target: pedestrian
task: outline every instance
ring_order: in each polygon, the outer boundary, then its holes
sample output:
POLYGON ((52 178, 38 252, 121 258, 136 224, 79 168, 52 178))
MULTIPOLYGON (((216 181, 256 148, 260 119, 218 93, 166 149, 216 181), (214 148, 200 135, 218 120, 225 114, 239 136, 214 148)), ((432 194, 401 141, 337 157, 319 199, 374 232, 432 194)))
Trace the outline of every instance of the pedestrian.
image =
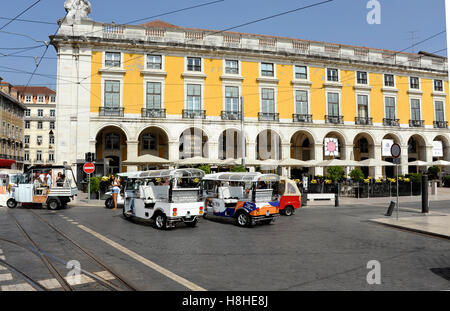
POLYGON ((63 187, 64 185, 65 175, 60 172, 59 172, 57 177, 56 184, 57 187, 63 187))
POLYGON ((43 186, 45 185, 45 175, 43 171, 42 170, 39 176, 39 179, 42 187, 43 186))
POLYGON ((49 189, 51 187, 52 183, 52 172, 51 170, 49 171, 48 172, 46 176, 46 185, 49 189))
POLYGON ((120 191, 120 183, 119 179, 115 178, 114 177, 114 181, 112 191, 112 196, 114 204, 114 206, 113 210, 116 210, 117 208, 117 197, 120 191))

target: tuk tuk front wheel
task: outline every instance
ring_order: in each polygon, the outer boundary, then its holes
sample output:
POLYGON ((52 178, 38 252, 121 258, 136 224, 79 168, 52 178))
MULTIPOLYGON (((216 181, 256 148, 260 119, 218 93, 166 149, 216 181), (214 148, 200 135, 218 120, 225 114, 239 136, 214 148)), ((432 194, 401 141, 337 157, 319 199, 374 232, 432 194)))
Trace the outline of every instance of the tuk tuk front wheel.
POLYGON ((12 199, 8 199, 7 204, 8 208, 12 208, 11 209, 16 207, 17 206, 17 202, 13 199, 11 198, 12 199))
POLYGON ((53 199, 51 199, 47 204, 47 208, 51 210, 57 210, 60 206, 59 202, 57 200, 53 199))

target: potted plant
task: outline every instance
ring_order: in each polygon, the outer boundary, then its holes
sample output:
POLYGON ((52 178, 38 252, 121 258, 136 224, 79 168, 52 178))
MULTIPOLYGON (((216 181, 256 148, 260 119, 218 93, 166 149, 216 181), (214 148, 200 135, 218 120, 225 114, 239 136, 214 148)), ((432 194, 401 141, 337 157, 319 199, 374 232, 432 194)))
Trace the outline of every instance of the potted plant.
POLYGON ((99 199, 100 180, 102 178, 98 177, 91 177, 90 180, 90 199, 99 199))

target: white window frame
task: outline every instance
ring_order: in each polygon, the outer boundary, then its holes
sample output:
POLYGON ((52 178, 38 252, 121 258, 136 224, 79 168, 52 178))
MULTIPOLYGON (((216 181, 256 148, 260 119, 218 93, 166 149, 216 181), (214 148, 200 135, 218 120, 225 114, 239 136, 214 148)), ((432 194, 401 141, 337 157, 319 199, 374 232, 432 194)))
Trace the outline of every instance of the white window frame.
POLYGON ((328 110, 328 94, 331 93, 338 93, 339 105, 339 117, 342 116, 342 101, 341 99, 342 95, 340 90, 326 90, 325 94, 326 98, 326 116, 330 116, 328 110))
POLYGON ((154 71, 158 72, 166 70, 165 69, 165 55, 158 53, 153 53, 155 54, 150 53, 146 53, 145 58, 145 66, 146 70, 150 71, 154 71), (148 57, 150 56, 160 56, 161 58, 161 69, 157 69, 151 68, 148 67, 148 57))
POLYGON ((420 114, 420 119, 418 120, 424 120, 423 117, 423 106, 422 97, 418 96, 410 96, 409 99, 410 116, 410 120, 414 120, 412 118, 412 100, 419 100, 420 114))
POLYGON ((444 121, 448 121, 447 120, 446 112, 447 114, 446 107, 446 98, 444 97, 433 97, 433 103, 434 121, 436 121, 436 102, 439 101, 443 102, 443 109, 444 117, 444 121))
POLYGON ((164 77, 144 77, 144 83, 143 90, 144 88, 143 98, 144 102, 143 103, 143 108, 147 109, 147 90, 148 86, 147 83, 150 82, 157 83, 161 83, 161 104, 160 109, 164 109, 165 107, 164 101, 165 87, 165 81, 164 77))
POLYGON ((433 92, 437 92, 442 93, 440 92, 444 93, 445 91, 445 81, 442 79, 433 79, 433 92), (435 87, 435 81, 441 81, 442 83, 442 90, 440 91, 436 90, 435 87))
MULTIPOLYGON (((421 78, 417 76, 410 76, 409 79, 409 90, 416 91, 421 91, 421 85, 422 87, 421 78), (412 77, 413 78, 417 78, 418 80, 419 87, 417 88, 411 88, 412 77)), ((434 90, 434 85, 433 88, 434 90)))
POLYGON ((184 110, 188 110, 187 103, 188 94, 187 93, 187 85, 190 84, 196 84, 201 86, 201 102, 200 100, 201 105, 200 110, 205 110, 204 107, 204 95, 205 89, 204 80, 202 79, 193 79, 189 78, 191 79, 184 79, 184 110))
POLYGON ((357 91, 356 93, 355 91, 356 111, 356 117, 359 117, 358 102, 358 95, 367 96, 368 102, 367 100, 368 108, 367 106, 368 111, 368 115, 367 118, 370 119, 371 117, 371 107, 370 102, 371 100, 370 95, 370 91, 364 92, 366 91, 357 91))
POLYGON ((37 99, 36 102, 39 103, 45 103, 45 95, 37 95, 37 99), (42 101, 41 102, 40 97, 42 97, 42 101))
POLYGON ((105 50, 107 51, 103 51, 103 63, 102 61, 103 68, 116 69, 123 69, 124 57, 124 53, 121 51, 105 50), (120 65, 121 66, 117 67, 106 66, 106 53, 120 53, 120 65))
POLYGON ((383 118, 386 119, 387 119, 386 114, 386 99, 387 97, 394 98, 395 110, 395 119, 398 119, 398 103, 397 96, 395 95, 387 94, 383 94, 383 112, 384 110, 383 118))
POLYGON ((308 65, 302 64, 294 64, 293 67, 293 80, 306 81, 310 81, 310 69, 308 65), (301 78, 297 78, 296 75, 296 67, 306 67, 306 71, 307 77, 306 79, 301 78))
POLYGON ((50 103, 56 103, 56 96, 55 95, 51 95, 49 99, 50 103))
POLYGON ((242 72, 241 67, 241 60, 233 58, 224 58, 223 61, 223 75, 238 76, 240 76, 242 72), (231 73, 227 73, 226 70, 226 61, 237 61, 238 63, 238 72, 237 74, 231 73))
POLYGON ((259 64, 259 77, 263 79, 276 79, 277 77, 277 69, 276 71, 277 64, 275 62, 271 61, 260 61, 259 64), (273 69, 274 75, 272 76, 263 76, 262 73, 262 65, 263 63, 267 64, 271 64, 273 65, 273 69))
POLYGON ((122 108, 123 106, 123 90, 124 86, 123 83, 124 79, 123 75, 117 75, 110 73, 103 73, 101 77, 101 107, 105 107, 105 82, 108 80, 115 80, 120 81, 120 106, 118 107, 122 108))
POLYGON ((185 66, 184 66, 186 74, 187 73, 192 73, 203 74, 204 72, 204 57, 198 56, 194 56, 188 55, 190 56, 185 56, 185 66), (201 71, 196 71, 188 70, 188 58, 200 58, 201 62, 201 71))
POLYGON ((277 100, 278 96, 278 92, 277 87, 272 84, 261 84, 260 82, 259 87, 259 112, 262 113, 262 89, 273 89, 274 91, 274 113, 278 113, 278 104, 277 100))
POLYGON ((27 103, 32 103, 33 101, 33 95, 28 95, 30 94, 24 96, 24 102, 27 103))
POLYGON ((370 75, 369 72, 364 70, 356 70, 355 73, 355 85, 368 86, 370 86, 370 77, 369 79, 370 75), (358 82, 358 72, 365 72, 367 75, 367 84, 362 84, 358 82))
POLYGON ((341 70, 337 68, 333 67, 326 67, 325 70, 325 81, 329 83, 340 83, 341 79, 341 70), (337 70, 338 80, 336 81, 328 80, 328 70, 331 69, 337 70))
POLYGON ((37 116, 39 117, 43 117, 44 115, 44 109, 38 109, 37 112, 37 116), (42 115, 39 115, 40 110, 42 113, 42 115))
POLYGON ((311 110, 311 92, 309 87, 304 87, 298 86, 293 88, 293 92, 294 104, 293 102, 294 108, 294 114, 301 114, 297 111, 296 102, 296 92, 299 91, 303 91, 307 92, 308 108, 308 115, 312 115, 311 110))
POLYGON ((396 88, 397 84, 396 83, 396 75, 394 74, 383 74, 383 87, 388 88, 396 88), (387 75, 391 75, 393 76, 393 80, 394 84, 393 86, 386 86, 385 84, 385 80, 386 82, 385 77, 387 75))
POLYGON ((37 121, 37 129, 43 129, 44 129, 44 125, 43 121, 37 121), (43 124, 42 125, 42 126, 43 127, 39 128, 39 123, 43 124))
POLYGON ((240 112, 241 108, 240 106, 241 102, 240 103, 240 98, 242 95, 242 84, 238 82, 235 83, 231 82, 226 82, 228 83, 223 83, 222 87, 222 91, 223 97, 222 95, 223 100, 223 104, 222 111, 226 111, 226 87, 237 87, 238 89, 238 112, 240 112))

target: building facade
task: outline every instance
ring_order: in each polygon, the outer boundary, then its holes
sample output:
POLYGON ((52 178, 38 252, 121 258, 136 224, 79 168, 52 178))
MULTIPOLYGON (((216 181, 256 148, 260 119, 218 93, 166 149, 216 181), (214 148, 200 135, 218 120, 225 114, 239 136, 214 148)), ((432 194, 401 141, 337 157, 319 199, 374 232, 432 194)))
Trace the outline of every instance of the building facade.
POLYGON ((14 168, 19 170, 23 169, 24 151, 23 137, 24 125, 24 116, 25 106, 21 104, 18 98, 19 94, 10 83, 4 82, 0 77, 0 123, 2 127, 0 133, 1 141, 0 146, 1 150, 0 154, 0 167, 5 168, 14 168))
POLYGON ((15 89, 20 93, 19 98, 26 108, 24 116, 24 162, 25 166, 37 164, 53 164, 55 160, 56 114, 56 92, 46 87, 26 86, 15 86, 15 89))
MULTIPOLYGON (((323 160, 329 158, 324 143, 329 138, 337 139, 338 149, 332 157, 343 159, 360 160, 371 158, 393 161, 383 150, 383 143, 398 143, 402 146, 401 174, 417 169, 408 167, 408 161, 419 160, 450 159, 450 133, 447 122, 450 117, 447 59, 427 53, 415 54, 270 36, 183 28, 157 20, 144 25, 113 25, 82 19, 78 24, 67 25, 63 23, 53 42, 58 54, 58 76, 71 80, 58 82, 56 156, 57 163, 67 162, 81 167, 86 152, 95 152, 99 174, 137 169, 123 166, 124 160, 148 153, 174 161, 200 155, 211 159, 238 158, 242 156, 241 143, 240 96, 244 98, 245 152, 248 159, 280 159, 323 160)), ((377 167, 367 169, 366 174, 374 177, 393 174, 392 170, 377 167)), ((312 173, 323 174, 323 168, 314 168, 312 173)))

